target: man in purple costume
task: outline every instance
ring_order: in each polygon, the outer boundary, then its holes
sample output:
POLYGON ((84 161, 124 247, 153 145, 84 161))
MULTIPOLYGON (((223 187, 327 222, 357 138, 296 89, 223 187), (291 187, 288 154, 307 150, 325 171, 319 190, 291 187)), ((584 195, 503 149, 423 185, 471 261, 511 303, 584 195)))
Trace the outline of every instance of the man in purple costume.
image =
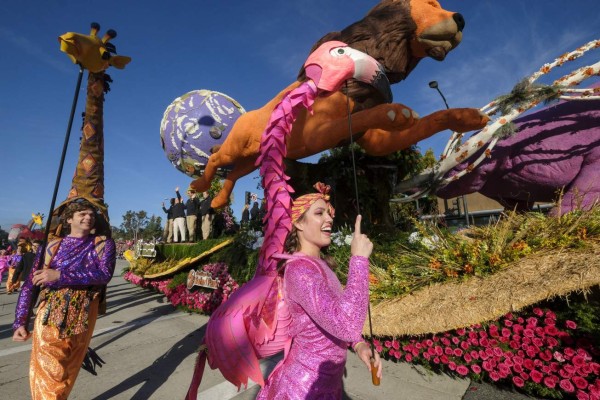
MULTIPOLYGON (((87 200, 79 199, 68 204, 61 219, 70 227, 67 236, 51 240, 43 260, 43 266, 27 276, 16 307, 13 340, 22 342, 33 336, 30 366, 30 384, 33 399, 66 399, 72 389, 89 345, 95 324, 102 290, 113 276, 115 265, 115 244, 113 240, 104 236, 92 234, 96 224, 96 209, 87 200), (35 321, 33 332, 29 332, 29 311, 32 305, 34 285, 41 287, 40 302, 35 321)), ((38 266, 40 256, 38 252, 34 266, 38 266)))
MULTIPOLYGON (((294 201, 291 214, 292 227, 285 244, 286 251, 293 254, 285 266, 284 285, 284 298, 288 305, 291 317, 289 332, 292 342, 288 355, 276 366, 256 399, 342 399, 342 381, 348 345, 352 345, 369 370, 371 353, 368 344, 362 340, 361 333, 367 312, 369 294, 368 289, 369 259, 373 246, 369 239, 360 230, 361 217, 357 217, 355 231, 351 247, 351 255, 347 285, 343 288, 332 269, 333 261, 322 257, 321 249, 331 244, 331 235, 333 208, 328 201, 327 188, 323 184, 321 193, 308 194, 300 197, 294 201)), ((374 366, 377 370, 377 376, 381 377, 382 370, 379 355, 375 354, 374 366)))

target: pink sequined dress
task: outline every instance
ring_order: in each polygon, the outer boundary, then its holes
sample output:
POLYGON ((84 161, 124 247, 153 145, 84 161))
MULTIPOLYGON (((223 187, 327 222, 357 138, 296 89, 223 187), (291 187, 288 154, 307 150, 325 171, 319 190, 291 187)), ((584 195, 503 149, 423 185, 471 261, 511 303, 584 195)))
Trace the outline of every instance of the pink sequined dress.
POLYGON ((288 354, 275 368, 261 391, 257 394, 257 399, 342 399, 342 380, 348 346, 361 340, 361 333, 367 312, 368 302, 368 258, 353 256, 350 261, 347 285, 343 288, 335 274, 323 260, 296 253, 298 257, 287 262, 284 277, 285 299, 288 305, 292 319, 290 327, 291 347, 288 354))

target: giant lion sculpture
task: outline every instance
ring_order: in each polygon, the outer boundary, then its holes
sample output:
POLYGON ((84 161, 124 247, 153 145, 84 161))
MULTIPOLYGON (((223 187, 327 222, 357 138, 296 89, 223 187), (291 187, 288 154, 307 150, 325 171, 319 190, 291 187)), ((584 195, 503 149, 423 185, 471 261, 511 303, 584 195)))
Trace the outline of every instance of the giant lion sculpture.
MULTIPOLYGON (((391 92, 382 91, 353 80, 346 89, 328 93, 315 101, 311 112, 305 111, 301 112, 287 140, 287 158, 300 159, 347 143, 350 138, 349 125, 354 139, 370 155, 383 156, 408 147, 438 132, 448 129, 461 132, 482 128, 489 119, 476 109, 464 108, 438 111, 421 118, 408 107, 401 104, 391 104, 391 92), (351 124, 348 123, 348 109, 351 110, 351 124)), ((422 58, 431 57, 440 61, 460 43, 465 22, 461 14, 444 10, 436 0, 384 0, 370 10, 364 18, 341 31, 327 34, 313 46, 313 50, 326 41, 337 40, 368 54, 381 63, 390 82, 395 83, 405 79, 422 58)), ((191 183, 191 187, 198 191, 207 191, 218 169, 225 166, 234 166, 226 177, 222 189, 212 202, 212 208, 218 208, 226 204, 237 179, 255 171, 262 134, 274 108, 288 92, 298 87, 306 78, 302 69, 297 81, 288 86, 262 107, 242 115, 236 122, 222 145, 214 148, 202 176, 191 183)))

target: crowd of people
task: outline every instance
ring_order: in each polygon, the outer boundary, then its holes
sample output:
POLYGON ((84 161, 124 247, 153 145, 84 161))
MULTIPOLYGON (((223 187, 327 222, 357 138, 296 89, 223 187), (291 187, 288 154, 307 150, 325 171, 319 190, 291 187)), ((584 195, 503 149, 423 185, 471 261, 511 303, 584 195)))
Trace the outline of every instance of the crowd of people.
POLYGON ((215 213, 211 206, 212 198, 207 191, 199 194, 192 190, 186 192, 188 199, 184 202, 177 186, 175 191, 176 197, 170 199, 168 208, 162 202, 162 209, 166 213, 167 217, 163 233, 163 242, 170 243, 181 243, 188 242, 192 243, 202 239, 207 239, 211 237, 213 221, 215 213))

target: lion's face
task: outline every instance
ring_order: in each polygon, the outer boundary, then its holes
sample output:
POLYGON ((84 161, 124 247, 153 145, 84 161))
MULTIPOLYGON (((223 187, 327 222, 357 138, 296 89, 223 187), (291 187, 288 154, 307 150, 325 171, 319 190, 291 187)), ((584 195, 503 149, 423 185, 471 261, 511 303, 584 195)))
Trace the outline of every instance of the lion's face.
MULTIPOLYGON (((396 83, 406 78, 422 58, 429 57, 439 61, 444 60, 447 54, 460 43, 465 22, 461 14, 442 9, 439 3, 435 0, 383 0, 371 9, 363 19, 352 24, 341 31, 328 33, 315 44, 311 52, 324 42, 334 40, 340 41, 371 56, 383 65, 390 83, 396 83)), ((303 68, 299 75, 299 79, 304 79, 304 73, 303 68)))
POLYGON ((411 43, 411 51, 413 56, 423 58, 428 56, 439 61, 444 60, 448 52, 455 48, 462 41, 462 33, 465 23, 461 14, 442 9, 438 1, 432 0, 410 0, 410 9, 411 17, 416 25, 416 31, 411 43))

